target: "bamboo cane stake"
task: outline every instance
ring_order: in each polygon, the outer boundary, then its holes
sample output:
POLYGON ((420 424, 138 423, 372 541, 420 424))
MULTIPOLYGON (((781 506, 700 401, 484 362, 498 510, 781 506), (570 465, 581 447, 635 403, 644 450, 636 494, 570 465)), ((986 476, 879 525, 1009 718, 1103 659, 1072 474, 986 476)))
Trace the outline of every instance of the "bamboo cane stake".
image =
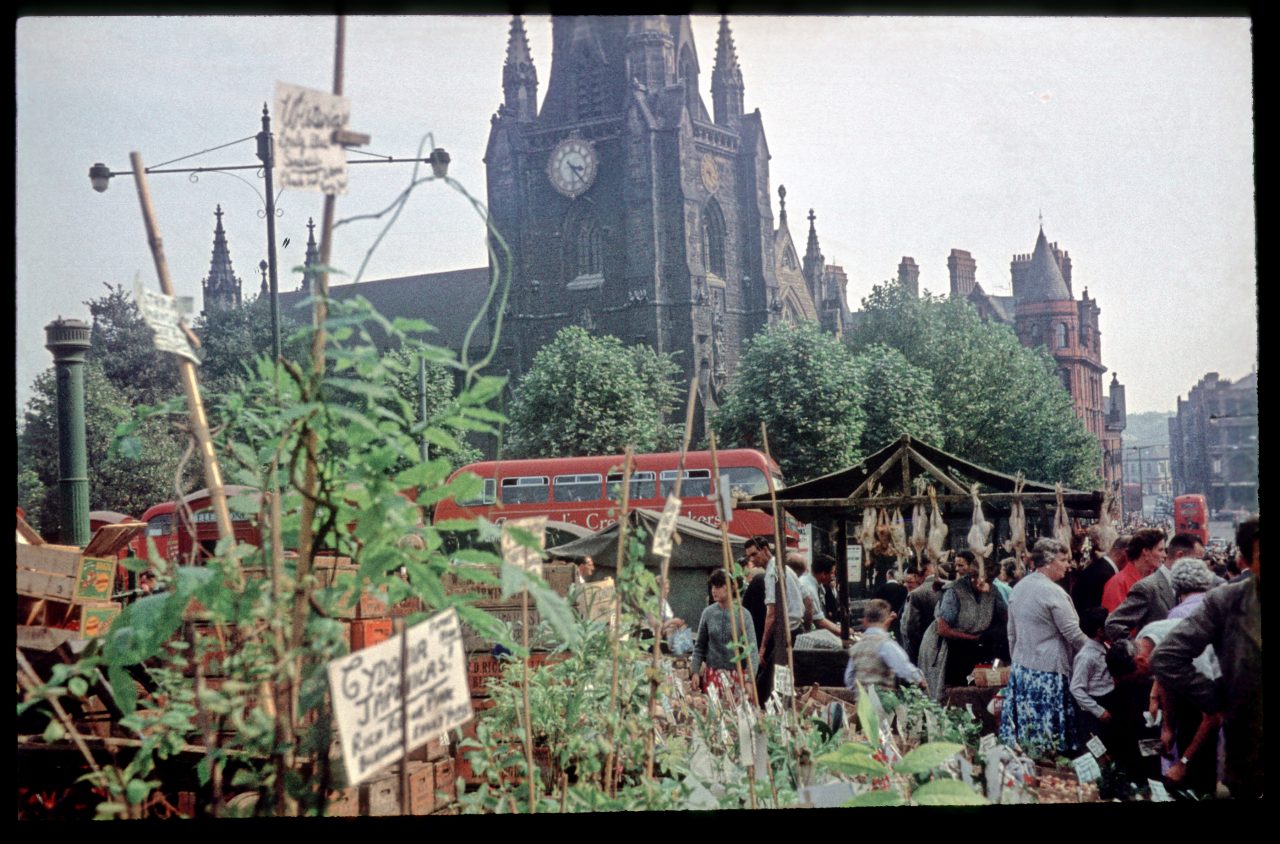
MULTIPOLYGON (((658 623, 654 632, 648 706, 648 717, 652 726, 656 715, 657 693, 660 683, 659 679, 662 635, 662 604, 667 587, 670 555, 669 553, 662 557, 660 565, 658 623)), ((688 448, 691 439, 697 396, 697 379, 690 382, 686 411, 686 418, 674 488, 672 495, 679 500, 681 492, 688 448)), ((656 736, 656 724, 646 734, 646 779, 653 780, 656 736)))
MULTIPOLYGON (((724 510, 715 434, 709 430, 708 437, 717 506, 720 511, 720 528, 723 567, 730 595, 730 611, 731 635, 735 654, 741 649, 739 626, 742 613, 740 596, 732 569, 732 559, 731 544, 728 531, 729 513, 724 510)), ((755 707, 759 708, 758 696, 753 677, 749 684, 741 660, 735 660, 735 669, 745 697, 749 698, 755 707)), ((756 810, 757 804, 755 788, 755 771, 754 758, 749 762, 743 759, 748 780, 750 807, 756 810)))
MULTIPOLYGON (((795 688, 796 684, 787 599, 784 535, 780 511, 777 504, 776 490, 771 473, 768 473, 768 484, 774 524, 775 544, 775 564, 778 568, 779 602, 782 617, 775 617, 775 623, 781 624, 787 663, 791 676, 792 693, 790 699, 792 713, 798 722, 798 712, 795 699, 795 688)), ((762 422, 761 427, 762 442, 767 460, 773 463, 767 433, 767 425, 762 422)))
POLYGON ((612 639, 612 673, 609 709, 610 719, 607 725, 610 749, 606 756, 606 765, 603 775, 606 793, 612 776, 614 755, 613 730, 614 725, 613 718, 618 695, 620 646, 619 632, 621 625, 621 602, 616 591, 622 579, 625 557, 626 528, 630 502, 629 494, 631 477, 633 466, 633 451, 631 446, 627 446, 624 453, 621 506, 618 521, 619 530, 617 543, 615 586, 614 627, 612 639))
MULTIPOLYGON (((222 479, 200 393, 194 363, 183 357, 178 357, 179 372, 185 395, 192 427, 201 455, 205 477, 217 523, 220 540, 233 536, 233 528, 222 479)), ((172 298, 174 291, 148 186, 145 167, 139 152, 130 152, 130 159, 149 243, 162 292, 172 298)), ((195 337, 183 325, 189 337, 195 337)))
POLYGON ((536 813, 536 799, 534 779, 534 765, 533 740, 529 691, 529 636, 528 589, 521 592, 522 636, 522 695, 524 730, 524 746, 526 762, 526 776, 528 787, 529 810, 530 814, 536 813))

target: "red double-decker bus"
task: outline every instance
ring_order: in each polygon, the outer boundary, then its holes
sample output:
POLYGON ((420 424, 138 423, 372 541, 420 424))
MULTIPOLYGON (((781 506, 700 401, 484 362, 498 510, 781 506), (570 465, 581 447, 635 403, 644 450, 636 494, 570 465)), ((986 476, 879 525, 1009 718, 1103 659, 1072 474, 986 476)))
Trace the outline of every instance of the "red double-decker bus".
MULTIPOLYGON (((434 521, 482 516, 498 524, 506 519, 544 515, 551 520, 575 524, 594 532, 615 523, 622 490, 623 455, 492 461, 469 464, 454 472, 450 480, 467 471, 483 479, 483 492, 473 500, 458 502, 448 498, 435 505, 434 521)), ((660 511, 674 488, 679 471, 679 452, 634 455, 628 505, 660 511)), ((762 453, 748 448, 717 451, 720 480, 733 494, 754 495, 767 492, 771 476, 776 490, 784 486, 778 467, 762 453)), ((719 486, 713 481, 710 451, 687 452, 681 486, 681 515, 715 526, 720 524, 715 497, 719 486)), ((770 514, 756 510, 733 510, 728 532, 741 536, 774 533, 770 514)), ((788 518, 788 536, 795 536, 795 521, 788 518)))
MULTIPOLYGON (((134 554, 143 559, 148 559, 147 540, 151 541, 161 558, 171 561, 185 561, 189 559, 194 548, 199 547, 197 559, 202 560, 211 555, 218 539, 216 515, 213 509, 211 496, 206 488, 187 494, 183 501, 184 506, 177 506, 174 501, 161 502, 148 509, 140 519, 148 526, 134 541, 134 554), (191 516, 189 520, 186 514, 189 509, 191 516)), ((261 534, 254 515, 231 512, 233 534, 239 540, 257 546, 261 544, 261 534)), ((223 491, 228 498, 254 492, 251 488, 237 485, 226 485, 223 491)))
POLYGON ((1175 533, 1188 533, 1198 536, 1203 544, 1208 545, 1209 540, 1208 521, 1208 511, 1205 497, 1200 494, 1189 494, 1176 497, 1173 501, 1175 533))

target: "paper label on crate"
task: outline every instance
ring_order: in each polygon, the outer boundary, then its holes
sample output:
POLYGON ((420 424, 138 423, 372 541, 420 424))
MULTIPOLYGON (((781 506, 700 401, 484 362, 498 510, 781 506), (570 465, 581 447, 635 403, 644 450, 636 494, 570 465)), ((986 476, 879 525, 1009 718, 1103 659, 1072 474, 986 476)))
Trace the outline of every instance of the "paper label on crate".
POLYGON ((997 746, 998 738, 993 732, 982 736, 979 741, 979 752, 985 756, 989 754, 997 746))
POLYGON ((188 338, 179 325, 183 316, 181 303, 175 297, 145 288, 139 280, 134 285, 135 301, 144 320, 154 333, 154 345, 160 351, 178 355, 198 365, 200 361, 188 338))
POLYGON ((1169 795, 1164 785, 1161 781, 1153 779, 1148 779, 1148 785, 1152 802, 1170 802, 1172 798, 1169 795))
POLYGON ((275 164, 276 184, 281 188, 319 192, 329 195, 346 194, 348 181, 345 148, 334 137, 335 131, 346 130, 352 106, 347 98, 327 92, 277 81, 275 91, 275 164))
POLYGON ((1075 771, 1078 779, 1082 783, 1095 781, 1100 777, 1101 772, 1096 759, 1091 753, 1086 753, 1072 760, 1071 764, 1075 771))
POLYGON ((678 517, 681 500, 673 495, 669 495, 654 533, 652 552, 656 557, 670 557, 672 550, 672 535, 678 517))
POLYGON ((545 528, 548 517, 541 516, 509 520, 504 523, 501 539, 501 551, 504 562, 523 570, 542 576, 542 550, 545 546, 545 528), (520 544, 509 532, 510 528, 521 529, 535 535, 538 548, 534 549, 520 544))
POLYGON ((456 611, 450 608, 408 629, 407 663, 402 670, 401 660, 404 633, 328 663, 328 677, 349 785, 359 784, 398 761, 406 750, 403 735, 404 711, 408 706, 409 752, 471 719, 472 714, 465 655, 456 611))
POLYGON ((1106 752, 1106 748, 1103 742, 1098 736, 1094 735, 1088 741, 1086 745, 1087 749, 1097 758, 1101 758, 1106 752))

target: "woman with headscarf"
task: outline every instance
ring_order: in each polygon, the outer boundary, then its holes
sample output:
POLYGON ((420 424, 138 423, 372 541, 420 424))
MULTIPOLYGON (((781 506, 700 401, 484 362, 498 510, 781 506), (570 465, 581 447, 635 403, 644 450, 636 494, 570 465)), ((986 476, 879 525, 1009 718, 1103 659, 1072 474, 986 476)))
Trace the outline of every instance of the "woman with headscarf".
POLYGON ((999 566, 993 561, 979 564, 972 552, 962 551, 956 554, 956 580, 944 590, 935 611, 934 621, 926 630, 920 646, 918 665, 925 674, 930 694, 935 700, 942 701, 946 687, 967 685, 967 679, 977 664, 997 658, 1007 660, 1008 654, 1005 638, 1007 608, 1004 600, 991 584, 999 566))
POLYGON ((1070 564, 1070 549, 1060 541, 1045 537, 1037 541, 1031 552, 1032 572, 1019 581, 1012 591, 1008 611, 1008 641, 1011 653, 1011 671, 1001 713, 1000 738, 1004 744, 1017 744, 1030 753, 1047 757, 1074 750, 1078 746, 1076 706, 1069 688, 1074 655, 1087 641, 1069 594, 1057 584, 1065 575, 1070 564))

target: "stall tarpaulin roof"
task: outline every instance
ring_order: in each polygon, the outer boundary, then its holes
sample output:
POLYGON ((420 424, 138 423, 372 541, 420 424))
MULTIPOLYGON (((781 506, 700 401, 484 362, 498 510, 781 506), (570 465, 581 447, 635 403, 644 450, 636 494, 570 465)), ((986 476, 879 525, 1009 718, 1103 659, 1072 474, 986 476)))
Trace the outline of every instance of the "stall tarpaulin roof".
MULTIPOLYGON (((670 564, 672 568, 711 569, 723 565, 720 530, 704 523, 679 515, 674 530, 674 541, 670 564)), ((558 546, 546 549, 548 553, 562 556, 591 555, 599 566, 607 566, 608 562, 616 558, 617 550, 618 524, 616 523, 597 532, 558 546)), ((637 507, 628 513, 629 530, 643 528, 648 537, 652 537, 662 513, 637 507)), ((735 559, 742 553, 744 538, 730 535, 731 548, 735 559)), ((646 540, 645 566, 657 566, 661 560, 648 551, 651 542, 646 540)))
MULTIPOLYGON (((859 519, 863 508, 869 506, 885 507, 908 506, 928 498, 915 495, 914 482, 921 475, 938 489, 937 501, 943 511, 971 507, 970 486, 976 482, 982 504, 1005 516, 1015 495, 1016 478, 970 462, 903 433, 900 438, 851 467, 790 486, 776 493, 779 506, 804 522, 859 519)), ((1063 503, 1073 516, 1096 517, 1104 499, 1102 491, 1083 491, 1063 488, 1063 503)), ((1055 485, 1027 480, 1019 496, 1028 510, 1054 507, 1056 503, 1055 485)), ((736 507, 767 510, 771 507, 769 494, 760 494, 739 502, 736 507)))

